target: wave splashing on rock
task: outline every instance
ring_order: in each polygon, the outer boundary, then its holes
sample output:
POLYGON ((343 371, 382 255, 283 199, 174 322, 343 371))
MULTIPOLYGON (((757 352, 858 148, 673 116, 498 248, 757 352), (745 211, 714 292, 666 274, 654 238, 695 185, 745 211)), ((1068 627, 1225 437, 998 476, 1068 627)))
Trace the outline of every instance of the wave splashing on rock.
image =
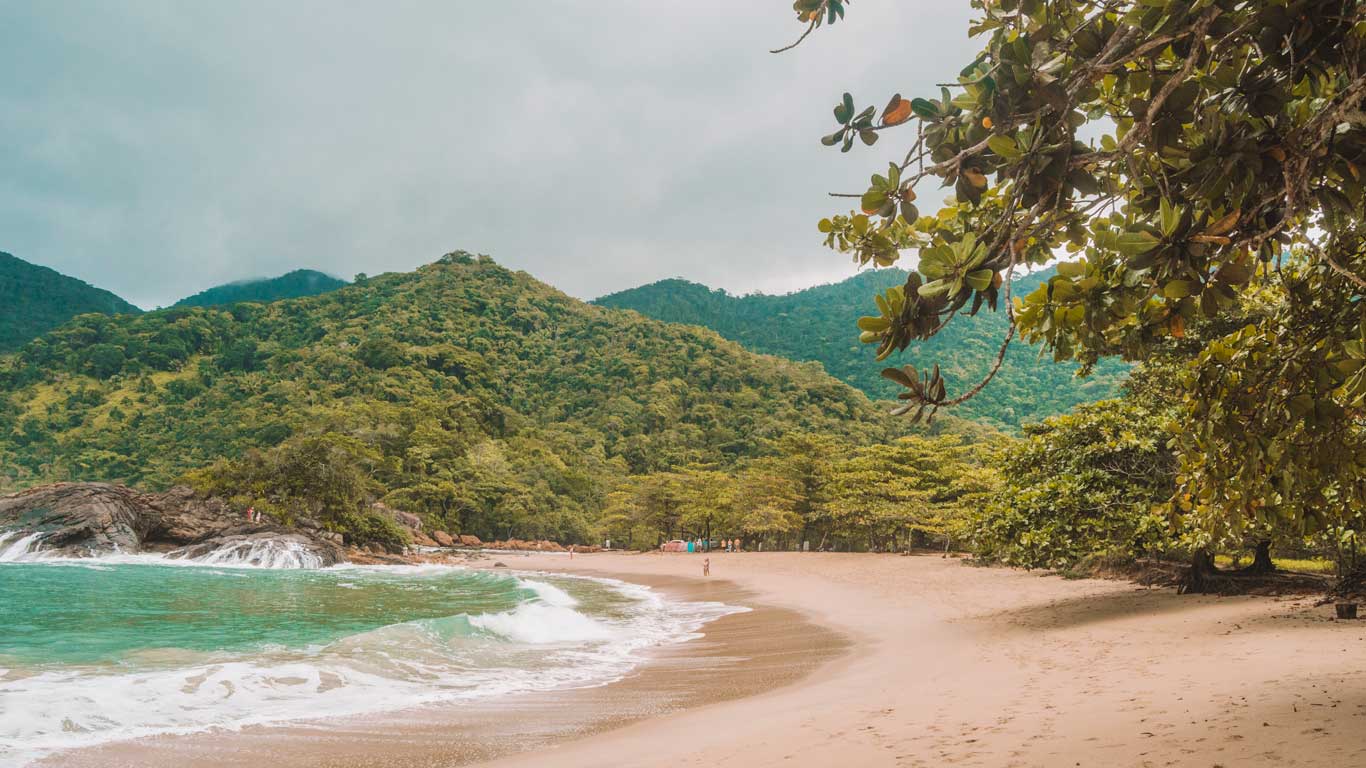
MULTIPOLYGON (((271 568, 316 569, 327 566, 323 556, 303 542, 286 537, 267 538, 245 538, 218 544, 216 548, 204 554, 190 555, 189 559, 208 565, 227 565, 271 568)), ((171 553, 170 558, 177 558, 178 553, 171 553)))
POLYGON ((14 530, 0 532, 0 562, 17 562, 35 557, 41 548, 42 544, 43 532, 37 532, 27 533, 21 530, 14 530))

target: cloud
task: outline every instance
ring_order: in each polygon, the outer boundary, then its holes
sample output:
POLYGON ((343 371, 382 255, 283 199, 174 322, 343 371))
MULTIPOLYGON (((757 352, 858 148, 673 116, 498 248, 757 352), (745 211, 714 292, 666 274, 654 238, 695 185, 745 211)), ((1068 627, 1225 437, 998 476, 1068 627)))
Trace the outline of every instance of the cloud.
POLYGON ((841 206, 824 192, 861 189, 867 176, 897 152, 891 139, 844 156, 817 143, 832 126, 830 109, 844 89, 879 105, 891 92, 930 93, 974 56, 967 2, 862 0, 842 22, 781 57, 766 53, 801 31, 784 0, 679 2, 339 3, 325 2, 184 4, 129 1, 91 4, 4 4, 0 10, 0 94, 0 248, 107 288, 145 307, 163 305, 219 282, 310 267, 341 275, 411 269, 455 248, 480 251, 584 298, 679 275, 737 292, 789 290, 847 275, 854 265, 821 247, 813 223, 841 206))

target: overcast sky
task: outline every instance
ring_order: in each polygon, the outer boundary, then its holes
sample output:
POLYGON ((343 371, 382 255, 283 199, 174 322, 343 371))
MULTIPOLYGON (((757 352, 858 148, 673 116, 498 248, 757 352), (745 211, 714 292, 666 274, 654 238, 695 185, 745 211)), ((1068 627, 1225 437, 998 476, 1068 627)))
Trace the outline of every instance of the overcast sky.
POLYGON ((858 0, 846 20, 780 57, 766 53, 800 33, 789 0, 575 0, 528 2, 180 2, 0 0, 0 249, 106 288, 145 308, 165 305, 214 284, 309 266, 344 277, 415 268, 455 249, 483 252, 584 299, 671 276, 737 291, 783 292, 848 276, 854 265, 821 246, 815 221, 841 207, 826 191, 856 191, 900 149, 895 135, 845 156, 818 143, 834 126, 830 111, 844 89, 880 107, 891 92, 931 95, 973 57, 967 0, 858 0))

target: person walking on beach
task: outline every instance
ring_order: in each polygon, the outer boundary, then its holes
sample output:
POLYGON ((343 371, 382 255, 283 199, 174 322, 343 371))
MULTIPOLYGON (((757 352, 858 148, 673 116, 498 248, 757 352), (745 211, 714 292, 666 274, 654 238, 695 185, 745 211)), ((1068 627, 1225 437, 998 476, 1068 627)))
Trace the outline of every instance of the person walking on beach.
POLYGON ((246 513, 247 521, 249 523, 255 522, 255 514, 254 507, 249 506, 249 507, 246 513))
POLYGON ((703 576, 705 577, 709 576, 710 570, 710 558, 705 558, 703 564, 703 576))
POLYGON ((571 544, 568 549, 569 555, 569 559, 572 560, 574 556, 575 549, 575 545, 571 544))

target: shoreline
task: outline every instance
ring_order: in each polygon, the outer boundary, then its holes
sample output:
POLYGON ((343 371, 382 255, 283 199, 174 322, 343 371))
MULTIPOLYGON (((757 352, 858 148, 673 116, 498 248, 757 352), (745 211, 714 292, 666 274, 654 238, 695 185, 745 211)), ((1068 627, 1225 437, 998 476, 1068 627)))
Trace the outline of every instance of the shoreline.
MULTIPOLYGON (((748 609, 711 620, 696 631, 700 637, 651 649, 640 663, 617 680, 589 686, 519 693, 508 696, 317 720, 244 727, 240 730, 156 736, 68 750, 34 761, 32 766, 257 766, 268 763, 274 768, 314 766, 379 766, 408 768, 469 765, 512 754, 548 748, 558 743, 695 707, 757 694, 795 681, 845 649, 848 643, 838 634, 811 624, 790 610, 757 603, 751 593, 728 581, 597 572, 569 572, 553 567, 568 557, 550 557, 533 565, 520 560, 528 554, 499 553, 510 562, 505 572, 521 576, 549 573, 613 579, 652 589, 675 602, 719 602, 748 609)), ((491 560, 463 563, 473 569, 495 571, 491 560)))
POLYGON ((1366 622, 1335 622, 1331 606, 1314 607, 1312 598, 1183 596, 1118 581, 1068 580, 1036 572, 976 567, 934 555, 911 556, 826 553, 712 553, 712 579, 700 580, 701 559, 687 554, 610 554, 568 557, 536 554, 506 558, 511 570, 606 576, 665 589, 693 587, 710 596, 732 589, 740 603, 767 607, 772 619, 762 631, 740 632, 748 613, 725 617, 704 627, 705 639, 680 645, 627 679, 598 688, 516 697, 479 710, 457 708, 359 718, 348 727, 281 728, 106 749, 46 766, 301 765, 355 768, 480 765, 498 768, 633 766, 889 766, 1070 766, 1269 765, 1330 766, 1366 764, 1366 622), (747 638, 759 660, 736 663, 723 647, 747 638), (838 639, 836 645, 811 650, 812 633, 838 639), (669 698, 690 690, 708 674, 713 675, 696 698, 669 698), (645 688, 639 680, 654 676, 658 686, 645 688))

